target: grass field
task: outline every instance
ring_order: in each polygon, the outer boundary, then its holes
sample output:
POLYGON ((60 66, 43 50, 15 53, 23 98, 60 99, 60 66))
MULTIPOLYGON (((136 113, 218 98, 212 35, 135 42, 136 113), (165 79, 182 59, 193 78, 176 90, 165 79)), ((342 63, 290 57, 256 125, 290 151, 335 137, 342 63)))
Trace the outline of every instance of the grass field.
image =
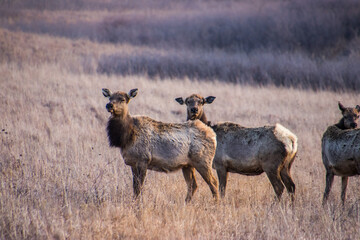
MULTIPOLYGON (((350 178, 345 206, 340 201, 340 178, 335 178, 328 205, 322 208, 321 201, 325 183, 325 171, 321 158, 321 135, 329 125, 337 122, 342 117, 336 102, 341 101, 346 107, 360 104, 357 85, 340 89, 321 83, 314 88, 303 85, 278 84, 271 75, 268 82, 240 81, 248 75, 237 76, 239 81, 229 81, 196 74, 173 74, 177 68, 170 68, 169 73, 140 71, 145 66, 151 68, 149 59, 155 59, 159 56, 177 56, 181 52, 171 40, 172 45, 123 41, 106 41, 83 35, 75 37, 64 33, 71 22, 56 30, 58 34, 33 30, 40 25, 33 24, 35 18, 43 19, 42 24, 50 26, 63 16, 73 16, 74 26, 90 26, 92 22, 106 23, 117 16, 115 12, 122 8, 124 15, 132 17, 139 14, 167 16, 179 15, 178 10, 186 11, 186 5, 173 0, 169 9, 160 7, 161 1, 151 1, 149 6, 115 4, 115 0, 104 1, 103 5, 94 0, 87 9, 83 9, 84 1, 73 1, 72 9, 65 9, 65 0, 51 6, 52 1, 38 1, 46 4, 39 10, 30 8, 22 1, 14 1, 19 5, 3 7, 0 28, 0 154, 0 239, 358 239, 360 235, 360 183, 357 177, 350 178), (275 201, 273 189, 265 175, 250 177, 230 173, 226 197, 217 204, 213 201, 207 185, 197 173, 199 188, 190 204, 185 204, 186 186, 181 171, 169 174, 148 171, 140 202, 134 202, 132 196, 132 176, 130 167, 125 165, 118 149, 109 147, 105 129, 109 114, 104 107, 108 100, 100 93, 103 87, 126 92, 133 88, 139 88, 139 94, 129 104, 130 114, 145 115, 166 122, 183 122, 186 118, 186 109, 174 101, 177 96, 185 97, 193 93, 216 96, 216 101, 206 106, 207 118, 213 122, 233 121, 249 127, 272 125, 279 122, 299 137, 299 150, 291 171, 296 187, 296 200, 292 207, 286 191, 280 202, 275 201), (104 62, 118 64, 122 61, 133 70, 123 73, 98 71, 104 62)), ((330 76, 331 70, 357 75, 357 63, 332 65, 328 62, 342 60, 332 47, 320 50, 327 56, 313 56, 303 49, 297 50, 265 48, 247 53, 237 47, 231 54, 225 49, 211 49, 197 46, 193 49, 183 46, 181 50, 189 54, 192 64, 207 60, 198 70, 207 73, 207 65, 219 56, 219 71, 229 63, 223 59, 233 58, 235 62, 248 58, 250 70, 256 55, 269 70, 273 61, 292 59, 296 70, 289 74, 302 73, 309 67, 320 76, 330 76), (328 67, 319 70, 318 65, 307 65, 310 60, 319 63, 318 58, 322 58, 328 67), (294 56, 302 56, 300 63, 294 56), (262 58, 266 51, 268 58, 262 58)), ((355 36, 347 42, 340 41, 344 49, 350 49, 347 62, 359 57, 359 42, 355 36)), ((246 1, 223 1, 210 4, 205 15, 221 4, 229 7, 244 4, 251 10, 260 6, 246 1)), ((203 9, 203 1, 194 1, 199 6, 186 14, 189 18, 203 9)), ((175 58, 173 64, 186 73, 187 62, 180 66, 175 58)))

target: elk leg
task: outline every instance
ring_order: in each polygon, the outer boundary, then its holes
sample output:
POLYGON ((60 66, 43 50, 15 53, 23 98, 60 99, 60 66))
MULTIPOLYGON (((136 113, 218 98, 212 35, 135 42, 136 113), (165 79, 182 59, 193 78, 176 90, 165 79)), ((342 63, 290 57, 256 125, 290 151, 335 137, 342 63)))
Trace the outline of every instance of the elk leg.
POLYGON ((283 168, 280 172, 280 174, 282 181, 284 184, 288 192, 291 196, 291 200, 294 201, 295 187, 295 185, 291 177, 289 170, 285 168, 283 168))
POLYGON ((219 196, 218 189, 218 182, 216 178, 214 176, 212 172, 212 169, 205 166, 198 166, 200 167, 195 167, 205 181, 209 186, 213 196, 216 201, 218 201, 219 196))
POLYGON ((284 189, 284 186, 282 182, 281 181, 279 174, 277 174, 277 171, 266 171, 266 173, 272 185, 278 199, 279 201, 280 199, 284 189))
POLYGON ((348 182, 348 177, 344 176, 346 177, 342 177, 342 182, 341 193, 341 197, 342 203, 344 206, 346 194, 346 190, 348 182))
POLYGON ((294 156, 293 156, 288 164, 287 168, 289 173, 291 168, 291 167, 295 159, 297 154, 295 152, 294 156))
POLYGON ((134 197, 137 198, 141 192, 142 186, 144 182, 146 174, 146 170, 147 170, 146 166, 137 165, 132 167, 133 179, 133 185, 134 197))
POLYGON ((218 177, 219 181, 219 185, 220 195, 222 198, 225 197, 226 184, 227 184, 228 173, 226 169, 226 168, 222 167, 224 168, 219 168, 216 170, 217 172, 218 177))
POLYGON ((334 178, 334 174, 330 171, 327 171, 326 174, 326 185, 323 197, 323 204, 322 202, 323 206, 326 202, 328 198, 334 178))
POLYGON ((182 167, 183 174, 188 187, 188 190, 187 195, 185 200, 186 202, 190 202, 191 199, 197 189, 197 186, 195 174, 195 169, 192 167, 184 167, 183 169, 182 167))

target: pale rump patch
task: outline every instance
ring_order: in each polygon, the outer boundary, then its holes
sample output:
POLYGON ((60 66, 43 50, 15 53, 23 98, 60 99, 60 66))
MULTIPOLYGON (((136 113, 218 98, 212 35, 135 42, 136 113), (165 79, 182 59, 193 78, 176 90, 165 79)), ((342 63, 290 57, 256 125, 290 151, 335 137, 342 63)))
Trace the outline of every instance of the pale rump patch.
POLYGON ((274 133, 276 137, 280 142, 284 143, 286 150, 289 154, 289 158, 292 158, 296 155, 298 147, 297 140, 298 140, 296 135, 294 134, 289 130, 280 124, 276 122, 275 126, 274 133))
POLYGON ((208 138, 212 138, 215 143, 215 147, 216 145, 216 134, 213 130, 213 129, 206 125, 202 122, 200 120, 196 120, 194 121, 193 122, 193 123, 196 127, 200 129, 204 132, 206 133, 206 137, 208 138))
MULTIPOLYGON (((284 189, 284 184, 293 199, 295 191, 295 185, 291 178, 290 171, 291 166, 295 158, 297 150, 297 137, 292 132, 281 125, 270 126, 255 128, 247 128, 235 123, 229 122, 225 122, 211 125, 216 134, 217 145, 213 165, 217 172, 218 176, 220 193, 224 197, 229 172, 237 173, 247 175, 258 175, 264 172, 266 173, 271 183, 278 198, 280 198, 284 189)), ((194 94, 185 99, 187 110, 187 118, 196 122, 200 120, 207 125, 212 124, 207 119, 203 108, 204 103, 211 104, 216 97, 211 96, 204 98, 198 94, 194 94), (202 102, 198 101, 202 98, 202 102)), ((183 106, 183 97, 174 99, 183 106)))

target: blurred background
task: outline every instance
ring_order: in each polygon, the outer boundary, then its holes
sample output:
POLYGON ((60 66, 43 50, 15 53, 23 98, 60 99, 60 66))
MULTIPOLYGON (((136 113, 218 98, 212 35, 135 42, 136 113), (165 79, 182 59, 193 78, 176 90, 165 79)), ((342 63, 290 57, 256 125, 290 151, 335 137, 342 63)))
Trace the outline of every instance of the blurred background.
MULTIPOLYGON (((145 74, 151 78, 186 78, 204 80, 214 80, 255 85, 270 85, 317 89, 359 91, 360 85, 358 78, 360 74, 360 3, 356 0, 291 0, 217 0, 184 0, 147 0, 129 1, 107 0, 2 0, 0 11, 0 27, 4 29, 54 36, 70 39, 79 39, 108 44, 121 44, 121 48, 104 53, 93 53, 90 48, 82 57, 88 71, 94 71, 104 74, 117 74, 122 75, 145 74)), ((0 48, 2 61, 6 60, 9 51, 2 41, 0 48)))

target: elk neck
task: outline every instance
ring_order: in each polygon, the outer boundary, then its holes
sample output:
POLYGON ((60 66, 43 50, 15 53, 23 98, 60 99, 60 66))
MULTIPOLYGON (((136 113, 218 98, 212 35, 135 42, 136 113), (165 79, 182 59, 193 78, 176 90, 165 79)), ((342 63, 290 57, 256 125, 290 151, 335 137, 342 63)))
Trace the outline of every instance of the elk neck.
POLYGON ((344 122, 344 118, 343 118, 336 124, 334 125, 340 129, 345 130, 346 128, 344 122))
MULTIPOLYGON (((198 119, 204 123, 205 124, 209 126, 210 126, 210 122, 206 120, 208 119, 207 118, 204 112, 203 110, 200 116, 199 114, 199 117, 195 118, 198 119)), ((190 114, 188 113, 187 117, 187 121, 192 119, 190 119, 190 114)))
POLYGON ((135 132, 134 127, 134 119, 128 114, 122 114, 124 115, 119 115, 111 116, 108 122, 107 128, 107 132, 110 146, 117 147, 123 149, 125 148, 133 142, 135 137, 134 132, 135 132))

